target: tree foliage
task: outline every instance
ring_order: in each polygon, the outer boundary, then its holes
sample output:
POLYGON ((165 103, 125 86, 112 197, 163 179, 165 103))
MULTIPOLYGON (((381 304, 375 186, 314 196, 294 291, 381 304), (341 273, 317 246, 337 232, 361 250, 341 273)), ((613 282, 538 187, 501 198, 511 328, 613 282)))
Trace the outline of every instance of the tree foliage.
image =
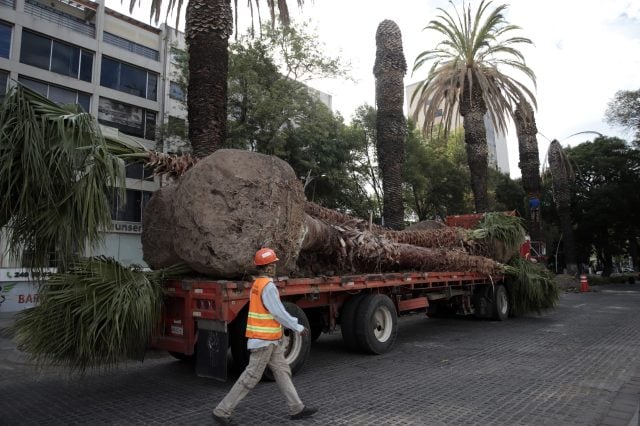
POLYGON ((589 257, 593 252, 604 267, 604 274, 612 273, 612 257, 626 252, 631 240, 640 236, 640 155, 640 151, 629 147, 621 138, 599 137, 592 142, 588 142, 567 149, 567 156, 576 167, 576 178, 572 190, 574 195, 572 209, 578 255, 583 263, 588 263, 589 257))
POLYGON ((635 91, 618 91, 608 105, 605 115, 607 121, 613 125, 617 125, 634 133, 634 142, 636 146, 640 148, 640 89, 635 91))

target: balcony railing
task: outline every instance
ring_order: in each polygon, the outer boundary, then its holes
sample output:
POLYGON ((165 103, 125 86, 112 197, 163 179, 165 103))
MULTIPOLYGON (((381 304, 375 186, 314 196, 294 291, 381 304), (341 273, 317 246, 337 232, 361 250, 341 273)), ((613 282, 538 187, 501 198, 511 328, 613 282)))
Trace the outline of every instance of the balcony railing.
POLYGON ((159 60, 159 53, 158 51, 123 38, 105 31, 103 37, 104 42, 118 47, 147 58, 157 61, 159 60))
POLYGON ((32 0, 26 0, 24 7, 25 12, 37 17, 54 23, 95 39, 96 32, 95 25, 73 16, 59 11, 32 0))
POLYGON ((14 9, 15 7, 15 0, 0 0, 0 6, 5 6, 14 9))

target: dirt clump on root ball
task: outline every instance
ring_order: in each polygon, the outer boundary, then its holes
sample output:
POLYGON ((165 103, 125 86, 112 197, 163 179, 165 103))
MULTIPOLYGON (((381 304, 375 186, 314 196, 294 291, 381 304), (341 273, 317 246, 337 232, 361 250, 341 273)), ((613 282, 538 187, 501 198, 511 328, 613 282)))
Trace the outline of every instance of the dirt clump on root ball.
POLYGON ((176 193, 177 185, 169 185, 161 188, 155 192, 145 207, 143 214, 143 228, 141 237, 143 248, 143 259, 152 269, 159 269, 171 266, 181 262, 174 249, 173 240, 174 233, 173 220, 173 203, 176 193))
POLYGON ((173 207, 174 231, 174 245, 177 255, 192 268, 201 273, 220 278, 241 278, 247 274, 255 273, 253 256, 260 247, 269 247, 275 250, 280 260, 278 264, 278 275, 293 273, 305 232, 304 191, 291 166, 277 157, 238 150, 222 149, 199 161, 181 180, 177 189, 173 207))

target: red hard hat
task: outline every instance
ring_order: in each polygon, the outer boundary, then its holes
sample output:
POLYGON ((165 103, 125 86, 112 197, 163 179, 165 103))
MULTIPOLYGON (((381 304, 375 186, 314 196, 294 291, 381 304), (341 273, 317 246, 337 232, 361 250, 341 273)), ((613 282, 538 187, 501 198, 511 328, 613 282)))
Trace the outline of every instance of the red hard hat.
POLYGON ((254 259, 255 266, 261 266, 269 264, 275 262, 279 260, 276 255, 273 249, 267 248, 262 248, 256 252, 254 259))

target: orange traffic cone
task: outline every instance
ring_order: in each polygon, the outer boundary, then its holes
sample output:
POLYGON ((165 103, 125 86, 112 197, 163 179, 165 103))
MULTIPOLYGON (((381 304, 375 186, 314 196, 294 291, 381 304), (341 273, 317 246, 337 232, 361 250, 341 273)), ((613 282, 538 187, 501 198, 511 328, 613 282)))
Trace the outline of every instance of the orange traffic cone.
POLYGON ((580 277, 580 292, 588 292, 590 291, 588 283, 587 276, 584 274, 583 273, 580 277))

